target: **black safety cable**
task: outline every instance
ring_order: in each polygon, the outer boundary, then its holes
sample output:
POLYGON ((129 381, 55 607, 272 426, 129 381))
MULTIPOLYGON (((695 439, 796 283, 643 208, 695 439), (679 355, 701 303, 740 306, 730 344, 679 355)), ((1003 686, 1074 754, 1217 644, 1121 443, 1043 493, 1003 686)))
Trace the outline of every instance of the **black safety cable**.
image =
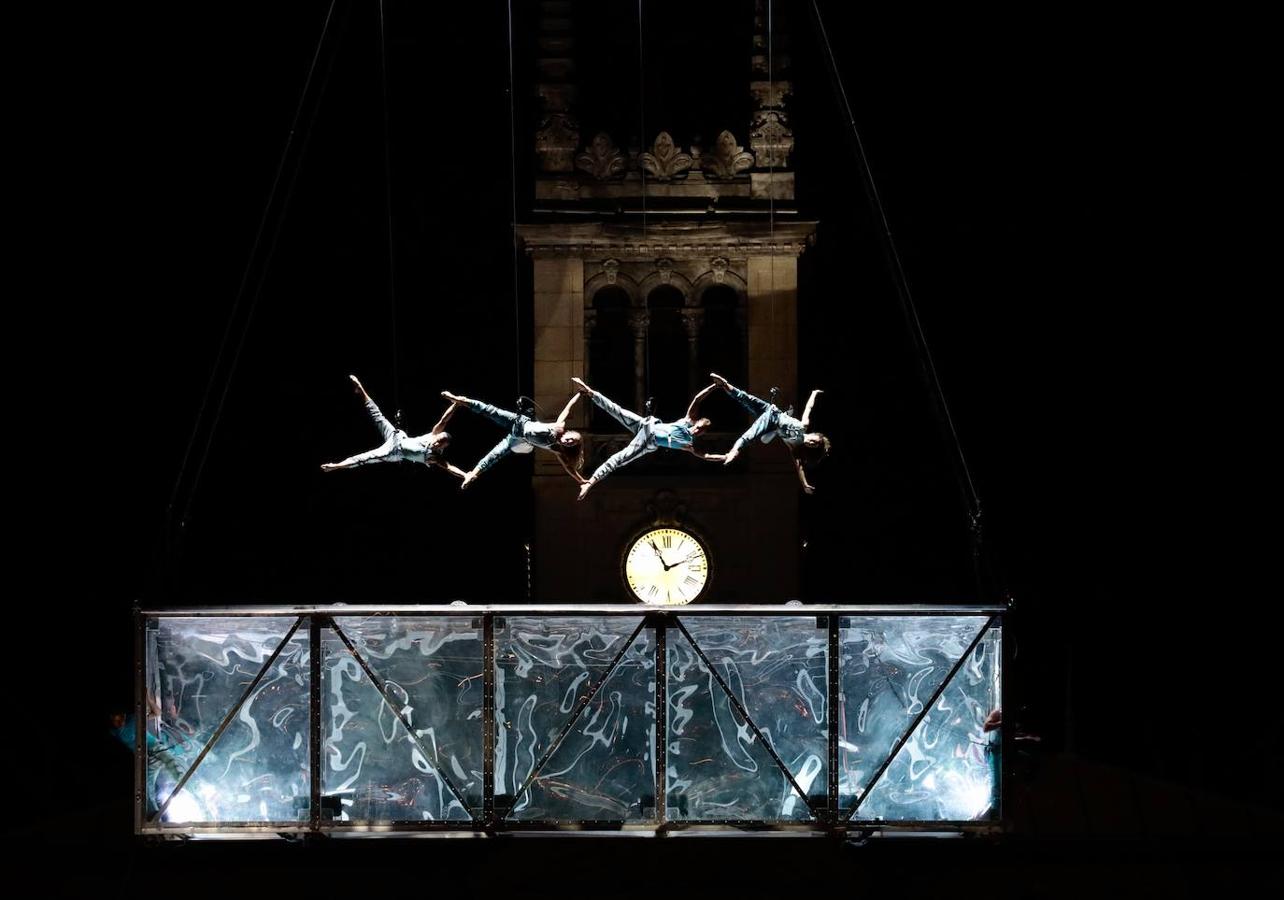
POLYGON ((393 221, 391 149, 389 120, 388 63, 384 3, 380 0, 379 5, 381 77, 383 109, 383 138, 388 264, 388 285, 390 312, 392 355, 392 372, 394 420, 398 428, 402 427, 399 385, 399 342, 397 328, 397 315, 394 230, 393 221))
POLYGON ((235 372, 238 365, 276 247, 312 132, 337 54, 338 44, 332 53, 305 129, 300 151, 295 158, 280 210, 248 304, 248 311, 237 335, 231 361, 214 409, 213 417, 201 451, 191 487, 176 518, 180 493, 212 399, 225 356, 231 343, 264 237, 283 178, 324 44, 329 33, 337 0, 331 0, 320 35, 310 61, 304 83, 277 166, 228 320, 189 440, 186 446, 166 511, 165 544, 167 556, 171 554, 174 523, 177 517, 180 533, 185 525, 202 476, 235 372))
POLYGON ((513 16, 512 0, 508 0, 508 90, 510 129, 510 176, 511 198, 510 220, 512 253, 512 278, 514 305, 515 365, 516 392, 520 397, 522 389, 522 354, 521 331, 519 240, 517 225, 517 157, 516 142, 513 16))
POLYGON ((981 583, 982 563, 982 505, 943 391, 904 269, 856 124, 852 109, 821 14, 817 0, 812 0, 813 23, 835 94, 848 128, 864 189, 872 210, 878 218, 880 241, 918 356, 922 374, 940 426, 947 441, 955 450, 954 463, 961 496, 967 513, 979 588, 985 593, 985 586, 981 583))

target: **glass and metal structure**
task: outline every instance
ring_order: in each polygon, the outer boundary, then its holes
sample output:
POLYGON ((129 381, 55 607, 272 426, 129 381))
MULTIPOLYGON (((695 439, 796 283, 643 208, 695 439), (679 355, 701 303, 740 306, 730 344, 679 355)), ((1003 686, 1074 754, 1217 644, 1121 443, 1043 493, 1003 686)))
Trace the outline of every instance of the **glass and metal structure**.
POLYGON ((547 830, 657 834, 717 831, 865 832, 894 830, 987 831, 1001 826, 1003 728, 985 730, 992 713, 1003 705, 1003 608, 983 606, 708 606, 673 608, 626 606, 357 606, 335 605, 138 611, 136 624, 137 676, 134 718, 136 771, 135 831, 169 836, 400 832, 452 834, 547 830))

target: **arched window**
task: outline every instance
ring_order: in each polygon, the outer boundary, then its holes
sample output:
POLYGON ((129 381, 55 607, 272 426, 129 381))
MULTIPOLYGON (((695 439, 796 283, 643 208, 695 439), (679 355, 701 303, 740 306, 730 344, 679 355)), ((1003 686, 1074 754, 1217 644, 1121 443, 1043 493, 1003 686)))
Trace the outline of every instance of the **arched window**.
POLYGON ((647 299, 649 314, 648 346, 649 394, 654 400, 654 414, 666 422, 684 416, 688 404, 690 379, 687 337, 682 316, 685 299, 681 291, 670 285, 660 285, 652 290, 647 299))
MULTIPOLYGON (((609 285, 600 289, 594 294, 592 303, 596 316, 589 343, 589 384, 623 406, 631 407, 636 394, 634 380, 634 342, 629 323, 630 301, 628 294, 621 287, 609 285)), ((595 406, 591 421, 595 431, 612 431, 618 427, 610 417, 595 406)))

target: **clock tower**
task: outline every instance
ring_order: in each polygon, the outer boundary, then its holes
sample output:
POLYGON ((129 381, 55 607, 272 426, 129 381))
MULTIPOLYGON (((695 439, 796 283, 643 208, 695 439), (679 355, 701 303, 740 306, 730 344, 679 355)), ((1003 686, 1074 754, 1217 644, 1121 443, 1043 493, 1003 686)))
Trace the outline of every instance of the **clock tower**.
MULTIPOLYGON (((764 399, 776 387, 780 407, 801 406, 797 376, 798 261, 815 234, 816 222, 800 220, 795 204, 788 58, 777 21, 773 55, 768 52, 765 2, 753 5, 753 42, 744 48, 744 88, 752 109, 740 132, 724 127, 710 140, 664 130, 664 119, 639 140, 609 132, 610 111, 580 107, 574 21, 578 3, 541 1, 536 34, 539 112, 534 139, 536 162, 533 211, 517 232, 532 266, 534 398, 546 415, 565 404, 574 375, 639 414, 649 398, 661 421, 677 420, 713 370, 764 399)), ((626 572, 631 551, 636 572, 646 570, 644 534, 659 529, 697 537, 712 577, 695 592, 701 602, 778 603, 798 594, 800 489, 788 454, 782 446, 753 444, 732 467, 661 449, 615 473, 578 503, 576 486, 549 454, 535 454, 533 588, 537 601, 622 603, 637 597, 626 572)), ((590 403, 581 402, 572 422, 585 436, 585 476, 632 437, 590 403)), ((697 442, 707 452, 725 452, 753 418, 719 390, 699 410, 713 425, 697 442)))

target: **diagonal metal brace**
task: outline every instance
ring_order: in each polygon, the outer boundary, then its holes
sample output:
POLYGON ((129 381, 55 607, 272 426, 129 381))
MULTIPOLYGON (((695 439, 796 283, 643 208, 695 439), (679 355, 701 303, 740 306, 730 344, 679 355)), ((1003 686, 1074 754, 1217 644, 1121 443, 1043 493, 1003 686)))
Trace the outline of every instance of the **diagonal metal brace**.
POLYGON ((845 823, 850 822, 874 786, 894 760, 901 749, 937 702, 955 676, 996 622, 999 617, 991 616, 956 662, 918 714, 886 756, 882 764, 867 781, 852 808, 839 820, 845 823))
POLYGON ((822 818, 816 808, 812 806, 806 794, 799 785, 790 770, 767 739, 752 720, 747 711, 725 681, 718 673, 716 668, 686 628, 679 618, 674 617, 675 623, 691 645, 729 699, 736 711, 750 728, 758 741, 760 742, 814 818, 822 818))
MULTIPOLYGON (((238 700, 231 708, 193 762, 184 773, 175 787, 157 811, 150 817, 149 822, 160 821, 172 802, 180 793, 210 751, 236 716, 296 633, 302 621, 302 617, 298 617, 268 659, 256 674, 238 700)), ((136 722, 136 728, 141 728, 145 723, 136 722)))
POLYGON ((578 701, 568 720, 532 769, 519 789, 514 792, 512 805, 498 817, 501 821, 511 814, 516 805, 573 727, 583 711, 614 672, 623 657, 649 620, 644 616, 614 658, 598 682, 578 701))
POLYGON ((472 819, 472 814, 467 801, 451 779, 445 768, 427 752, 426 748, 413 728, 387 694, 385 682, 373 671, 335 620, 331 618, 328 623, 334 632, 350 653, 378 691, 382 699, 406 730, 408 735, 426 761, 430 762, 436 774, 445 784, 472 819))

